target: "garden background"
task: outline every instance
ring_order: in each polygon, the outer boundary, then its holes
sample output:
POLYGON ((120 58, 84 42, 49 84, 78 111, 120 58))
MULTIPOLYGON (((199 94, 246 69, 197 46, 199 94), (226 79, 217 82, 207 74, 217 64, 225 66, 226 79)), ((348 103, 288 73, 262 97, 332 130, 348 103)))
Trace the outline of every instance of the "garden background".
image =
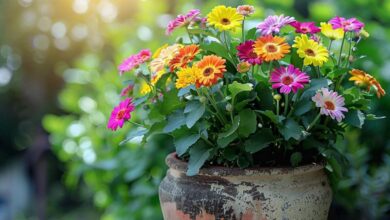
MULTIPOLYGON (((119 145, 131 129, 131 125, 115 133, 105 128, 111 108, 119 102, 119 93, 123 86, 115 68, 122 59, 144 48, 156 49, 161 44, 174 42, 183 32, 179 32, 168 38, 165 34, 165 26, 174 16, 194 8, 200 8, 205 16, 212 7, 222 3, 228 5, 251 4, 256 7, 255 22, 270 14, 286 14, 301 20, 325 21, 334 16, 355 17, 366 23, 366 30, 372 35, 366 40, 362 41, 358 51, 363 51, 368 56, 358 64, 380 80, 385 90, 390 92, 390 0, 285 0, 281 1, 269 0, 225 1, 195 0, 17 0, 0 0, 0 220, 49 219, 157 220, 162 219, 157 194, 157 187, 166 170, 163 158, 174 149, 161 143, 145 147, 137 144, 137 139, 123 145, 119 145)), ((361 131, 350 129, 344 142, 340 143, 339 150, 347 153, 350 164, 341 179, 332 178, 334 198, 329 219, 390 219, 390 98, 388 95, 372 103, 373 113, 388 117, 382 120, 368 122, 361 131)))

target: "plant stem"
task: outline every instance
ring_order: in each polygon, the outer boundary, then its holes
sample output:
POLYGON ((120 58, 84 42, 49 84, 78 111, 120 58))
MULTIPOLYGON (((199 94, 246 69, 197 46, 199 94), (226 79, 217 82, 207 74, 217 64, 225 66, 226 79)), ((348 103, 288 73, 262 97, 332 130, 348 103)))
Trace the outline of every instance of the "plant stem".
POLYGON ((207 90, 206 94, 207 93, 210 100, 210 102, 216 110, 218 114, 222 120, 225 125, 227 122, 226 118, 223 115, 220 111, 220 110, 217 105, 216 101, 213 94, 210 94, 208 90, 207 90))
POLYGON ((186 26, 186 30, 190 41, 191 43, 192 45, 193 43, 193 41, 191 35, 189 31, 188 26, 186 26))
POLYGON ((341 46, 339 54, 339 57, 337 65, 339 66, 340 65, 342 53, 343 49, 346 36, 346 33, 344 33, 341 46))
MULTIPOLYGON (((349 61, 351 53, 352 47, 352 36, 350 40, 349 38, 349 49, 347 58, 346 67, 348 67, 350 63, 349 61)), ((350 36, 352 35, 351 33, 350 36)))
POLYGON ((289 102, 289 95, 287 94, 285 94, 285 102, 284 115, 287 115, 287 113, 289 102))
POLYGON ((320 118, 321 114, 322 113, 318 113, 318 114, 311 124, 307 127, 306 131, 309 131, 317 122, 320 118))
POLYGON ((279 116, 280 108, 280 100, 276 100, 277 104, 276 106, 276 110, 277 116, 279 116))
POLYGON ((146 127, 144 125, 131 121, 127 121, 130 123, 140 127, 146 127))
POLYGON ((272 65, 273 67, 273 61, 270 61, 269 68, 268 75, 271 75, 272 65))
POLYGON ((202 139, 203 140, 208 144, 213 147, 214 147, 214 144, 210 141, 204 137, 203 136, 201 137, 202 139))
POLYGON ((245 42, 245 16, 242 22, 242 42, 245 42))
POLYGON ((321 73, 320 68, 321 67, 317 66, 317 74, 319 79, 321 77, 321 73))

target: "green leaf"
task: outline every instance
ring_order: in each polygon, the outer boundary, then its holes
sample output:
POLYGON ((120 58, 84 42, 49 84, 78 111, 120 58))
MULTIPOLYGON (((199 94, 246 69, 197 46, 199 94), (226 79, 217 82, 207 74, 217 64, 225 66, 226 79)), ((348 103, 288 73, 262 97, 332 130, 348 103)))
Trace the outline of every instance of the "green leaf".
POLYGON ((257 36, 257 28, 255 27, 247 31, 246 38, 246 40, 256 40, 257 36))
POLYGON ((366 116, 366 120, 377 120, 384 119, 387 117, 385 116, 377 116, 373 114, 367 114, 366 116))
POLYGON ((144 96, 140 98, 134 100, 133 103, 135 106, 138 106, 142 104, 146 101, 148 100, 149 96, 150 95, 145 95, 147 96, 144 96))
POLYGON ((217 140, 218 147, 223 148, 227 147, 229 144, 238 138, 238 134, 236 132, 226 137, 219 137, 217 140))
POLYGON ((285 118, 285 117, 281 115, 277 116, 274 112, 270 110, 265 110, 267 111, 256 111, 259 112, 270 119, 274 124, 278 124, 277 125, 282 123, 285 118))
POLYGON ((269 85, 268 85, 264 83, 258 83, 256 87, 256 89, 257 95, 260 100, 258 109, 269 110, 273 110, 275 107, 273 97, 272 90, 269 89, 269 85))
POLYGON ((178 91, 176 89, 172 89, 164 94, 163 99, 162 101, 157 103, 156 105, 156 109, 157 107, 163 115, 168 115, 172 113, 174 111, 184 106, 184 102, 180 101, 179 97, 177 95, 178 91))
POLYGON ((300 116, 308 112, 312 109, 313 105, 313 102, 310 100, 300 100, 293 106, 297 106, 294 110, 294 115, 296 116, 300 116))
POLYGON ((243 84, 236 81, 232 82, 234 83, 228 85, 228 88, 231 94, 232 99, 234 100, 235 96, 241 92, 248 91, 252 91, 253 89, 253 85, 249 83, 243 84))
POLYGON ((187 103, 187 105, 184 111, 186 120, 186 124, 188 128, 192 128, 197 121, 202 117, 206 109, 204 104, 198 101, 194 100, 187 103))
POLYGON ((365 120, 365 116, 364 113, 359 110, 351 110, 345 114, 345 118, 344 121, 345 122, 350 125, 358 128, 362 128, 363 125, 365 120))
POLYGON ((220 134, 219 135, 220 138, 224 138, 229 136, 233 134, 235 132, 236 132, 239 126, 240 122, 240 118, 239 116, 235 116, 233 120, 233 124, 231 126, 227 131, 220 134))
POLYGON ((237 164, 240 168, 246 168, 250 166, 250 161, 248 157, 244 155, 241 155, 238 157, 237 164))
POLYGON ((276 140, 275 139, 275 138, 271 129, 269 128, 264 128, 257 132, 256 133, 256 134, 251 136, 244 144, 246 152, 251 153, 255 153, 269 146, 269 144, 276 140))
POLYGON ((179 110, 176 110, 172 115, 168 116, 168 120, 167 118, 168 123, 167 124, 164 128, 164 132, 169 133, 177 129, 186 124, 186 120, 185 116, 183 112, 179 110))
POLYGON ((280 128, 280 132, 284 138, 286 140, 290 140, 288 139, 293 138, 296 140, 300 140, 301 137, 303 133, 303 130, 301 126, 294 120, 290 118, 288 118, 285 123, 283 127, 280 128))
POLYGON ((146 134, 149 130, 145 128, 137 128, 139 129, 131 130, 129 133, 126 137, 126 139, 120 142, 119 145, 121 146, 126 143, 137 137, 140 137, 146 134))
POLYGON ((191 85, 184 88, 180 89, 179 88, 178 95, 180 97, 181 97, 186 94, 190 92, 191 90, 195 90, 195 86, 193 85, 191 85))
POLYGON ((257 125, 256 115, 254 111, 250 109, 244 109, 243 111, 239 112, 240 121, 239 125, 238 132, 241 137, 247 137, 256 131, 257 125))
POLYGON ((328 88, 328 80, 325 78, 314 78, 316 79, 311 79, 310 86, 305 90, 301 96, 301 100, 313 97, 318 90, 322 88, 328 88))
POLYGON ((200 136, 199 134, 193 134, 191 135, 185 135, 185 136, 174 140, 174 144, 176 148, 176 152, 178 156, 182 156, 185 152, 186 153, 190 146, 191 146, 197 142, 199 140, 200 136))
POLYGON ((295 152, 291 155, 290 159, 291 165, 294 167, 298 166, 299 164, 302 160, 302 154, 299 152, 295 152))
POLYGON ((191 148, 189 152, 190 158, 189 158, 187 174, 189 176, 193 176, 199 173, 200 168, 201 168, 210 156, 211 149, 208 149, 206 145, 203 141, 199 141, 193 146, 191 148))
POLYGON ((228 50, 224 46, 219 43, 213 41, 209 44, 207 44, 201 43, 200 46, 202 50, 207 51, 213 52, 213 53, 226 59, 232 63, 233 65, 234 63, 234 61, 230 58, 228 50))
POLYGON ((296 67, 300 69, 302 69, 303 65, 303 58, 300 58, 297 52, 297 49, 294 48, 292 51, 290 61, 291 65, 292 64, 296 67))

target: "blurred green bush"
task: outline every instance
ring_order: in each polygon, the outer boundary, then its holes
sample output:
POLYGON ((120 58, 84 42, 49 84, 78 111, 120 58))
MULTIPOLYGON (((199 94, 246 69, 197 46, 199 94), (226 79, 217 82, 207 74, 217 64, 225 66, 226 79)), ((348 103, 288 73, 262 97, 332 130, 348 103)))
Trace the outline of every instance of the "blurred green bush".
MULTIPOLYGON (((116 66, 122 59, 144 47, 155 49, 161 44, 175 41, 174 37, 169 40, 163 35, 164 31, 159 21, 194 7, 199 7, 205 15, 213 6, 218 5, 217 1, 190 1, 194 3, 175 1, 154 1, 146 0, 140 2, 131 22, 123 23, 113 23, 103 30, 105 46, 99 52, 88 52, 81 54, 71 66, 59 65, 59 69, 66 84, 59 96, 59 105, 65 113, 61 115, 47 115, 43 121, 44 128, 51 133, 50 139, 55 153, 67 166, 64 182, 71 187, 77 187, 82 180, 94 193, 94 204, 104 211, 102 219, 106 220, 135 219, 161 219, 156 188, 165 173, 164 157, 174 148, 163 144, 138 145, 136 139, 122 146, 119 142, 131 133, 132 125, 128 124, 126 128, 114 133, 105 128, 111 108, 119 102, 119 94, 123 86, 117 73, 116 66)), ((347 152, 351 163, 343 179, 332 179, 335 193, 335 200, 331 215, 335 219, 371 219, 389 218, 390 200, 390 168, 389 147, 390 127, 389 119, 380 121, 370 122, 361 133, 354 130, 349 131, 345 141, 340 143, 339 150, 347 152)), ((376 76, 388 91, 390 78, 390 1, 370 0, 323 1, 295 0, 278 1, 266 0, 261 2, 248 0, 243 2, 257 6, 257 16, 263 16, 272 13, 282 13, 294 16, 300 20, 313 20, 317 22, 327 20, 335 15, 341 15, 347 17, 356 16, 367 24, 367 30, 371 33, 371 37, 362 43, 358 52, 369 56, 359 63, 359 67, 376 76)), ((372 104, 375 114, 390 116, 389 95, 372 104)), ((142 120, 142 108, 135 115, 134 121, 142 120)), ((242 1, 228 1, 233 5, 242 3, 242 1)))

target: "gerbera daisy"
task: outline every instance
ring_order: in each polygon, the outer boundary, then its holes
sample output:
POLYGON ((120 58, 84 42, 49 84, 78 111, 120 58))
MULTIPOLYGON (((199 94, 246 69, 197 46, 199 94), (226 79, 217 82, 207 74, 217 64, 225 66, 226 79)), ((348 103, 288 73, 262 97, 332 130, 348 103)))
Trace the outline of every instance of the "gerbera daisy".
POLYGON ((368 90, 366 91, 370 91, 371 87, 374 87, 375 90, 378 98, 385 95, 386 94, 384 90, 381 86, 380 84, 374 77, 367 73, 361 70, 356 69, 352 69, 349 73, 352 75, 349 79, 350 81, 354 81, 356 85, 364 87, 368 90))
POLYGON ((241 27, 244 16, 240 14, 238 14, 235 8, 223 6, 224 5, 220 5, 212 9, 212 10, 207 16, 207 20, 209 24, 214 26, 221 31, 225 31, 229 30, 231 31, 235 31, 235 29, 241 27))
POLYGON ((169 46, 161 50, 157 58, 153 59, 150 64, 151 71, 154 73, 158 72, 164 69, 164 68, 173 58, 178 53, 179 49, 183 47, 181 44, 176 44, 169 46))
POLYGON ((331 90, 330 92, 327 88, 322 88, 313 98, 312 96, 312 101, 315 102, 316 107, 320 107, 320 114, 329 116, 333 119, 337 120, 339 123, 345 117, 343 113, 344 112, 348 112, 348 109, 344 107, 345 103, 344 104, 344 99, 342 96, 338 95, 338 93, 331 90))
POLYGON ((264 35, 269 35, 279 33, 281 28, 295 21, 294 17, 285 16, 283 15, 278 16, 276 15, 272 15, 274 16, 269 16, 262 22, 257 26, 257 29, 260 30, 261 34, 264 35))
POLYGON ((194 44, 192 45, 184 46, 183 48, 179 49, 179 50, 175 57, 171 60, 169 64, 171 72, 175 69, 179 68, 180 67, 182 68, 187 66, 187 64, 191 62, 200 51, 199 46, 194 44))
POLYGON ((328 23, 321 22, 320 24, 321 28, 321 33, 327 37, 332 40, 338 40, 343 38, 344 36, 344 32, 343 28, 341 28, 333 29, 332 25, 328 23))
POLYGON ((107 127, 113 131, 117 130, 118 127, 122 128, 125 122, 131 119, 131 114, 135 109, 135 107, 133 103, 131 98, 128 98, 124 100, 117 106, 115 107, 111 113, 110 119, 109 119, 107 127))
POLYGON ((249 71, 252 65, 250 63, 246 61, 243 61, 237 64, 237 71, 240 73, 245 73, 249 71))
POLYGON ((292 90, 295 94, 299 88, 300 89, 304 88, 305 87, 303 86, 309 82, 309 76, 305 73, 300 71, 299 68, 295 68, 291 63, 289 66, 285 67, 281 67, 276 69, 271 73, 270 82, 273 83, 272 88, 276 89, 280 88, 280 93, 289 94, 292 90))
POLYGON ((199 73, 197 77, 196 85, 198 88, 203 85, 204 86, 209 86, 213 85, 217 83, 218 79, 222 78, 225 71, 226 71, 225 66, 225 64, 226 60, 219 57, 215 55, 209 55, 204 57, 202 57, 204 58, 195 65, 200 69, 199 73))
POLYGON ((266 61, 268 62, 270 61, 282 59, 284 56, 290 52, 290 46, 285 42, 285 38, 280 37, 276 36, 268 35, 267 36, 263 36, 258 38, 255 43, 254 46, 254 52, 258 54, 261 58, 261 59, 266 61))
POLYGON ((124 72, 128 72, 135 68, 138 68, 138 66, 144 63, 150 59, 151 55, 151 51, 149 49, 146 49, 142 50, 138 53, 134 55, 132 55, 123 61, 118 67, 118 69, 121 76, 124 72))
POLYGON ((296 32, 296 33, 309 34, 314 34, 320 32, 320 28, 317 27, 314 22, 303 22, 293 21, 295 22, 291 22, 290 25, 295 28, 296 32))
POLYGON ((253 46, 255 42, 253 40, 249 40, 247 41, 246 41, 237 46, 238 56, 240 59, 241 60, 246 61, 253 65, 262 63, 260 56, 255 53, 254 50, 253 46))
POLYGON ((359 32, 364 26, 364 24, 355 18, 352 18, 348 19, 341 17, 337 16, 328 21, 333 27, 333 29, 342 28, 347 32, 350 31, 359 32))
POLYGON ((243 15, 243 16, 247 16, 252 15, 255 11, 255 10, 254 6, 250 5, 241 5, 237 7, 237 13, 243 15))
POLYGON ((139 88, 139 91, 141 95, 145 95, 151 92, 152 91, 152 87, 147 83, 148 82, 142 81, 139 88))
POLYGON ((308 65, 321 66, 326 62, 328 61, 328 57, 329 55, 327 49, 323 46, 321 45, 317 42, 311 39, 309 39, 307 35, 302 34, 301 36, 297 36, 294 41, 296 43, 291 46, 298 49, 297 52, 299 56, 300 57, 304 59, 304 65, 308 65))
POLYGON ((198 67, 194 66, 190 67, 186 67, 181 69, 177 72, 176 88, 181 89, 179 88, 184 88, 188 86, 196 83, 197 76, 200 74, 200 70, 198 67))
POLYGON ((194 10, 190 10, 187 14, 183 15, 179 15, 173 20, 169 22, 166 30, 166 34, 169 35, 176 29, 181 27, 189 25, 191 22, 197 20, 199 13, 200 15, 200 10, 198 9, 192 9, 194 10))

